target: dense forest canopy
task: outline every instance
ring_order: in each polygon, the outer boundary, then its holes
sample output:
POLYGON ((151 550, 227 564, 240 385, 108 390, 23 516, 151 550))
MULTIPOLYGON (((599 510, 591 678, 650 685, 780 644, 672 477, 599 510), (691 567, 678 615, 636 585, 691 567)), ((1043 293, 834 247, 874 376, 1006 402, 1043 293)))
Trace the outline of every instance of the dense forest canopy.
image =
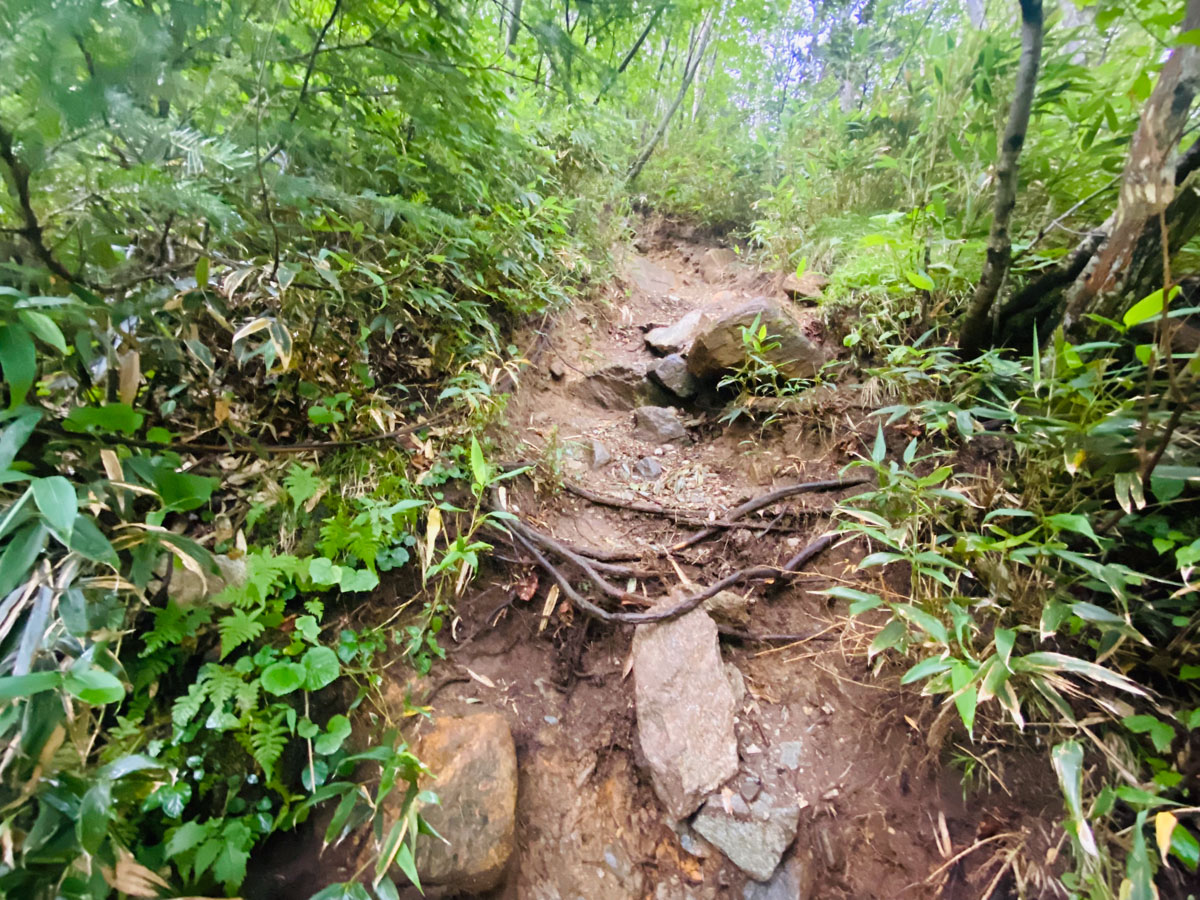
MULTIPOLYGON (((236 896, 255 848, 324 805, 336 808, 326 841, 370 833, 380 864, 325 896, 397 896, 388 869, 414 879, 422 766, 388 722, 367 721, 385 657, 428 672, 454 609, 505 522, 487 500, 505 473, 486 434, 527 365, 522 330, 603 287, 642 214, 675 220, 774 273, 828 275, 820 310, 841 353, 823 381, 856 372, 876 390, 880 439, 861 461, 878 487, 836 521, 876 551, 872 564, 906 566, 907 599, 845 589, 853 614, 890 613, 870 653, 940 700, 974 740, 1036 741, 1063 790, 1061 897, 1151 897, 1194 880, 1198 862, 1198 515, 1196 266, 1200 3, 1157 0, 477 0, 0 0, 0 369, 0 894, 11 897, 236 896), (986 486, 954 473, 948 454, 986 432, 1003 435, 1016 461, 986 486), (346 618, 386 581, 418 597, 393 621, 346 618), (901 421, 922 437, 901 462, 886 458, 882 431, 901 421), (318 715, 310 699, 336 683, 341 706, 318 715), (353 774, 369 763, 384 773, 379 788, 364 789, 353 774), (383 818, 386 793, 402 798, 400 819, 383 818)), ((785 398, 806 387, 770 377, 762 383, 785 398)))

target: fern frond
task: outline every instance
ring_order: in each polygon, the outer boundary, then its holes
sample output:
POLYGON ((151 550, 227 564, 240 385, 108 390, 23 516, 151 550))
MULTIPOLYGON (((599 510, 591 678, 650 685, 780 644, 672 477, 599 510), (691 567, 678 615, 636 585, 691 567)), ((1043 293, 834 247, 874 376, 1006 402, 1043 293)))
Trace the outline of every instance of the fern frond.
POLYGON ((249 614, 243 609, 234 609, 231 613, 223 617, 218 624, 218 628, 221 638, 221 658, 223 659, 240 646, 257 638, 264 630, 263 624, 257 620, 258 611, 249 614))

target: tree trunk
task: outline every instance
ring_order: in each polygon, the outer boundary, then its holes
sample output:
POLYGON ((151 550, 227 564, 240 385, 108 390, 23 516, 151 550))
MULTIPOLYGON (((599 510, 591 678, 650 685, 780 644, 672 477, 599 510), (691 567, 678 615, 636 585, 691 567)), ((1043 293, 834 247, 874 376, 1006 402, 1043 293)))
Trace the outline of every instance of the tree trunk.
POLYGON ((704 55, 710 37, 715 11, 710 8, 707 13, 689 48, 688 58, 685 64, 681 86, 672 104, 667 110, 649 141, 631 168, 626 180, 628 185, 633 185, 664 135, 671 120, 684 99, 704 55))
POLYGON ((597 105, 601 99, 625 70, 633 59, 653 28, 661 14, 666 8, 668 4, 664 3, 656 8, 649 21, 615 72, 610 75, 592 103, 597 105))
POLYGON ((992 307, 1011 264, 1011 238, 1009 226, 1016 199, 1019 169, 1018 164, 1028 126, 1040 63, 1044 24, 1041 0, 1021 0, 1022 44, 1013 99, 997 166, 994 217, 990 232, 983 271, 960 327, 959 350, 965 358, 974 358, 990 340, 992 307))
MULTIPOLYGON (((1184 42, 1173 49, 1145 106, 1133 138, 1111 231, 1088 268, 1066 293, 1063 324, 1074 337, 1087 337, 1097 329, 1088 313, 1115 320, 1154 283, 1153 275, 1161 272, 1161 260, 1146 259, 1146 252, 1161 251, 1160 238, 1146 234, 1159 229, 1158 216, 1176 205, 1176 227, 1185 226, 1192 217, 1183 213, 1189 202, 1174 205, 1178 148, 1200 80, 1200 47, 1184 42)), ((1200 0, 1189 0, 1182 32, 1200 29, 1200 0)), ((1177 235, 1170 236, 1172 245, 1177 244, 1177 235)))
POLYGON ((521 16, 523 0, 513 0, 504 48, 504 52, 510 57, 514 55, 512 49, 518 35, 521 22, 521 16))

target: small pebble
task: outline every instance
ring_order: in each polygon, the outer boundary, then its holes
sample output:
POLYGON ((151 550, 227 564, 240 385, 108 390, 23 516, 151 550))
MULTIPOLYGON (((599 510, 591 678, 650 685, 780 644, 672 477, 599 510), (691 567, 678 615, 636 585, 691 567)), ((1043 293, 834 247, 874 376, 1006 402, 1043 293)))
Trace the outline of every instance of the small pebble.
POLYGON ((559 718, 555 716, 551 715, 547 715, 543 718, 545 722, 550 725, 557 725, 559 722, 559 718))

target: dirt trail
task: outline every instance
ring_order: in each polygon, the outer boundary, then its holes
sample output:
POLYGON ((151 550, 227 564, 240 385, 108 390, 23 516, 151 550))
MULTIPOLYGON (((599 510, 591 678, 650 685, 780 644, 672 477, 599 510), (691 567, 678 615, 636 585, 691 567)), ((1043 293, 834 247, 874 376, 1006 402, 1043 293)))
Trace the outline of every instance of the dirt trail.
MULTIPOLYGON (((746 688, 736 722, 740 767, 729 791, 761 790, 800 806, 800 827, 775 880, 762 886, 684 829, 672 830, 639 760, 632 679, 627 668, 633 629, 591 622, 562 604, 540 629, 550 579, 535 567, 503 560, 516 552, 502 547, 458 609, 457 640, 444 640, 448 654, 422 684, 442 686, 431 704, 437 717, 494 710, 506 717, 515 738, 519 771, 516 852, 503 886, 486 895, 507 900, 661 900, 822 898, 979 897, 991 876, 994 845, 950 866, 947 858, 1011 822, 1012 801, 992 794, 963 805, 959 771, 932 761, 926 734, 934 719, 931 704, 867 671, 865 648, 875 629, 848 619, 842 606, 816 591, 852 580, 862 548, 837 545, 807 565, 797 580, 777 593, 743 584, 738 593, 754 595, 749 624, 756 632, 822 634, 810 640, 779 646, 722 639, 722 658, 737 667, 746 688), (525 602, 514 596, 537 581, 536 593, 525 602)), ((687 508, 703 519, 784 484, 835 477, 876 427, 848 392, 827 393, 809 416, 790 418, 765 431, 746 421, 723 427, 715 410, 692 406, 683 412, 694 442, 684 446, 646 444, 635 437, 632 408, 647 401, 635 389, 653 358, 644 341, 646 325, 670 325, 692 310, 723 311, 772 290, 771 278, 738 263, 715 265, 705 245, 664 237, 626 260, 608 296, 567 310, 552 327, 540 362, 524 375, 507 412, 507 449, 518 458, 550 458, 571 481, 610 497, 687 508)), ((796 497, 679 554, 677 566, 649 556, 641 563, 664 573, 667 589, 685 584, 708 585, 741 566, 780 563, 825 531, 839 493, 796 497)), ((636 552, 671 544, 694 530, 671 520, 598 505, 564 492, 539 494, 512 482, 509 506, 545 533, 595 548, 636 552)), ((814 315, 807 332, 820 339, 814 315)))

